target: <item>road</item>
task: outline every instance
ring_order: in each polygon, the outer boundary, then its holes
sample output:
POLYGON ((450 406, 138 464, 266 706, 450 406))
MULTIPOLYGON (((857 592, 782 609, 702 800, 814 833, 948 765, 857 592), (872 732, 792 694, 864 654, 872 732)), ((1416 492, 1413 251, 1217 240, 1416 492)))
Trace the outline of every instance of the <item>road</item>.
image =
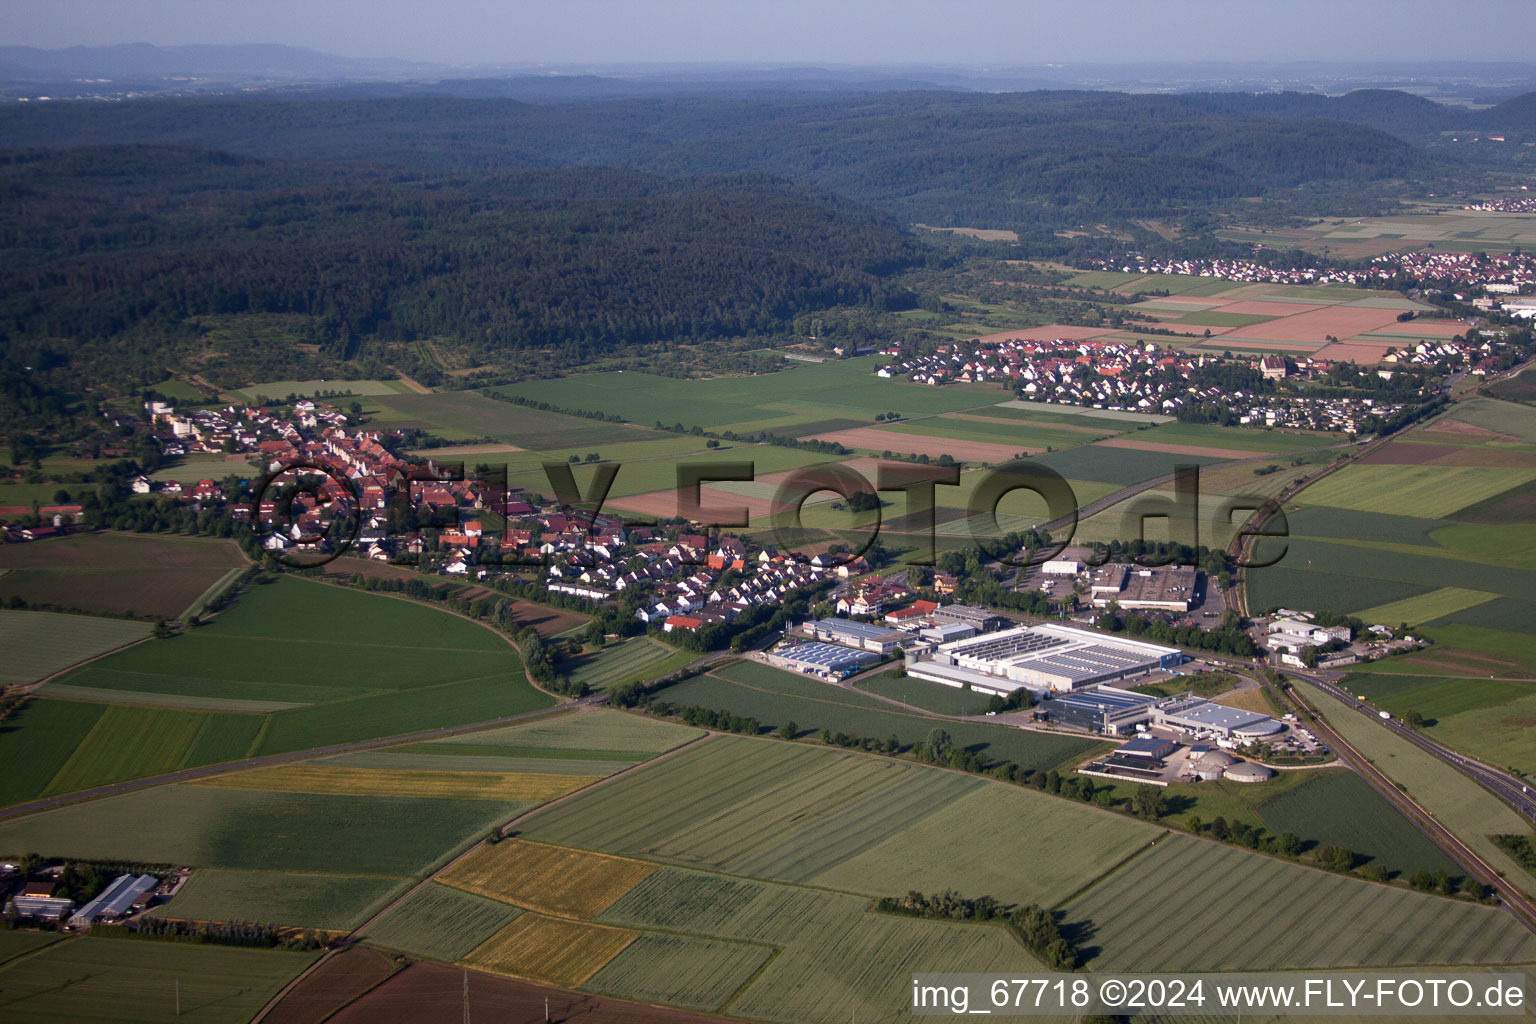
POLYGON ((1536 824, 1536 792, 1532 792, 1528 784, 1503 771, 1467 757, 1445 747, 1394 719, 1382 720, 1375 709, 1347 692, 1325 677, 1317 674, 1288 669, 1288 674, 1320 690, 1373 719, 1474 780, 1514 807, 1522 816, 1536 824))
MULTIPOLYGON (((1536 905, 1502 876, 1497 870, 1436 819, 1367 758, 1351 745, 1322 719, 1315 719, 1308 725, 1343 760, 1353 768, 1385 799, 1399 810, 1416 826, 1483 882, 1495 890, 1505 906, 1529 929, 1536 933, 1536 905)), ((1290 692, 1304 707, 1307 703, 1294 688, 1290 692)), ((1342 698, 1352 705, 1359 703, 1346 696, 1342 698)))

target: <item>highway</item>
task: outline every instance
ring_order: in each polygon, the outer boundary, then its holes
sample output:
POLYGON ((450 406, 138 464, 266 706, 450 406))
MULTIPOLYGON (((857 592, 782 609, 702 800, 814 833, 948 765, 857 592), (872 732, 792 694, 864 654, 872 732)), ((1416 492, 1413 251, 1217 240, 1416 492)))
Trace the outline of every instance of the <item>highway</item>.
POLYGON ((1529 784, 1503 771, 1462 755, 1443 746, 1401 723, 1397 719, 1381 720, 1376 710, 1320 675, 1288 668, 1287 674, 1322 691, 1371 718, 1450 765, 1491 791, 1513 807, 1525 818, 1536 825, 1536 793, 1529 784))

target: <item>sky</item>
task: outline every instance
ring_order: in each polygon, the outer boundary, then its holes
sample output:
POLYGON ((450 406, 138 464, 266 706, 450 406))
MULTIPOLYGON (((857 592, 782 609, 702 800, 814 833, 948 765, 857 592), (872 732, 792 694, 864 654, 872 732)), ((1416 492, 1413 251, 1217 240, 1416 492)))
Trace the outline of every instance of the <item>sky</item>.
POLYGON ((970 0, 375 0, 0 0, 0 44, 50 48, 140 42, 167 45, 198 43, 284 43, 352 57, 389 57, 448 64, 596 64, 700 62, 1017 66, 1044 62, 1089 63, 1192 61, 1530 60, 1536 7, 1530 0, 970 0))

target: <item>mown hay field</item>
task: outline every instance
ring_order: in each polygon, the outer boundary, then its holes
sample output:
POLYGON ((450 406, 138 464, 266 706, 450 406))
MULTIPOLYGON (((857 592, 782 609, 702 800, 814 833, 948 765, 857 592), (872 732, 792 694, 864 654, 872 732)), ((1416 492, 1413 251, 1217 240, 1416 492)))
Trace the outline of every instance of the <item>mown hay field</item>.
POLYGON ((438 881, 477 894, 546 913, 583 918, 594 918, 655 870, 657 865, 641 861, 512 838, 479 846, 437 876, 438 881))
POLYGON ((460 960, 523 913, 522 909, 500 901, 488 899, 463 890, 433 882, 416 890, 369 927, 363 938, 373 944, 426 958, 450 963, 460 960))
POLYGON ((365 796, 402 796, 540 803, 552 800, 603 778, 599 775, 548 774, 532 772, 491 772, 365 768, 323 763, 306 763, 260 768, 198 780, 194 785, 279 792, 365 796))
POLYGON ((0 649, 6 652, 0 664, 0 685, 33 683, 85 660, 148 637, 151 631, 149 623, 128 620, 20 610, 0 610, 0 649))
POLYGON ((1515 917, 1497 908, 1459 902, 1327 873, 1189 837, 1170 836, 1065 907, 1068 925, 1092 928, 1098 955, 1088 963, 1096 971, 1258 970, 1424 964, 1500 964, 1536 962, 1536 939, 1515 917), (1167 921, 1181 922, 1179 941, 1168 941, 1167 921), (1284 914, 1254 914, 1254 907, 1285 906, 1284 914))
POLYGON ((638 932, 531 913, 522 915, 464 957, 460 962, 467 966, 564 987, 578 987, 638 938, 638 932))

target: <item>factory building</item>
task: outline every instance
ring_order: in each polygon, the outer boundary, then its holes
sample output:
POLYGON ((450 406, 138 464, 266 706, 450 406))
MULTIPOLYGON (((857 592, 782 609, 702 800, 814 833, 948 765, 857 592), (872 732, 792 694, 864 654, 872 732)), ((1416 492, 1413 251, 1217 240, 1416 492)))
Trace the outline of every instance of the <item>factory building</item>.
POLYGON ((1179 729, 1197 736, 1244 742, 1273 735, 1283 730, 1283 724, 1267 715, 1221 705, 1201 698, 1187 696, 1158 702, 1152 713, 1153 721, 1157 724, 1179 729))
POLYGON ((1101 685, 1094 689, 1052 694, 1037 706, 1037 715, 1050 723, 1108 735, 1122 735, 1134 731, 1135 726, 1151 720, 1154 700, 1148 696, 1101 685))
POLYGON ((1095 607, 1106 607, 1113 602, 1126 610, 1156 610, 1178 612, 1188 611, 1193 604, 1198 580, 1197 570, 1190 566, 1172 566, 1146 567, 1112 563, 1094 571, 1091 582, 1091 600, 1095 607))
POLYGON ((844 645, 885 655, 892 653, 904 643, 912 639, 909 634, 875 625, 840 618, 825 618, 812 623, 810 630, 815 639, 844 645))
POLYGON ((1071 691, 1098 684, 1138 676, 1154 670, 1179 665, 1184 657, 1179 649, 1111 636, 1071 627, 1051 624, 1018 628, 941 645, 934 652, 933 661, 1013 682, 1011 689, 1024 686, 1036 692, 1071 691))
POLYGON ((880 656, 872 652, 852 649, 842 646, 819 642, 811 642, 777 650, 768 656, 770 663, 794 671, 830 680, 838 680, 880 660, 880 656))
POLYGON ((936 623, 959 622, 970 624, 978 635, 1003 628, 1009 624, 1009 620, 1003 616, 984 608, 960 604, 953 604, 936 607, 929 617, 936 623))

